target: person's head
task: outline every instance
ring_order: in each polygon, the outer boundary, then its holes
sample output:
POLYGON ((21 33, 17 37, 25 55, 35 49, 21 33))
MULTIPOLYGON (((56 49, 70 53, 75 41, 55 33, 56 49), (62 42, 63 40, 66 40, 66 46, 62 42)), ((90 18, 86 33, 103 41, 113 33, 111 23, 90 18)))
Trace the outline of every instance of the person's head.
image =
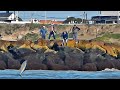
POLYGON ((64 32, 67 34, 67 31, 64 32))
POLYGON ((42 27, 45 29, 45 26, 42 27))
POLYGON ((73 26, 76 27, 76 25, 73 26))

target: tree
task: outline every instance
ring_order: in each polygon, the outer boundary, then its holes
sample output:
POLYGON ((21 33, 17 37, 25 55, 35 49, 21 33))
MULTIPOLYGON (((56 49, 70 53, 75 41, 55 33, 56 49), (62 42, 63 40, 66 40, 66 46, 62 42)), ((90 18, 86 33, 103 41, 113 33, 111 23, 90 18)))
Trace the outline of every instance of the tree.
POLYGON ((63 23, 70 23, 68 22, 80 23, 82 22, 82 19, 80 18, 70 17, 66 19, 63 23))
POLYGON ((76 22, 79 23, 83 22, 82 21, 82 19, 80 18, 76 18, 76 22))
POLYGON ((73 17, 70 17, 66 19, 63 23, 68 23, 72 21, 75 21, 77 19, 73 17))

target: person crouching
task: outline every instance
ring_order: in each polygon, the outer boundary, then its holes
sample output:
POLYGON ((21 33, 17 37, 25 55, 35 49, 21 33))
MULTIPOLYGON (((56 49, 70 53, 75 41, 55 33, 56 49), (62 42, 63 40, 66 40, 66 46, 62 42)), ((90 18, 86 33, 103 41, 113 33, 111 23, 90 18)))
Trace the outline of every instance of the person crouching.
POLYGON ((62 46, 66 45, 67 47, 68 35, 67 31, 64 31, 61 35, 61 36, 63 40, 62 46))

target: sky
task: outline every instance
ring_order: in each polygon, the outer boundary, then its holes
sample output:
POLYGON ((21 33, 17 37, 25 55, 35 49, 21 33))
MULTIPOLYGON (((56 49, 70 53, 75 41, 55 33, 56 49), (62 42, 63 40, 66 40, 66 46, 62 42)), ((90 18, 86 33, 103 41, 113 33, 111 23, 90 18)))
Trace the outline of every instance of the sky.
MULTIPOLYGON (((43 19, 41 20, 45 19, 45 15, 46 17, 46 19, 52 19, 59 20, 63 21, 64 20, 68 17, 83 18, 83 15, 84 11, 19 11, 19 17, 23 19, 21 20, 26 20, 24 21, 29 20, 32 18, 40 20, 43 19)), ((85 11, 87 14, 87 18, 90 19, 91 19, 92 16, 96 16, 100 14, 99 13, 98 11, 85 11)), ((4 12, 6 11, 1 11, 4 12)), ((9 11, 12 12, 14 11, 9 11)))

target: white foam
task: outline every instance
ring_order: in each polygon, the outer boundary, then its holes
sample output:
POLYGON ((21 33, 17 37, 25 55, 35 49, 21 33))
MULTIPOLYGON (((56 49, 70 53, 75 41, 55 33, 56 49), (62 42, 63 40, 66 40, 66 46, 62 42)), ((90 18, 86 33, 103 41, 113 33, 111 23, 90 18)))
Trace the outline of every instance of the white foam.
POLYGON ((114 68, 110 69, 109 68, 105 68, 105 69, 101 71, 120 71, 120 70, 114 68))

